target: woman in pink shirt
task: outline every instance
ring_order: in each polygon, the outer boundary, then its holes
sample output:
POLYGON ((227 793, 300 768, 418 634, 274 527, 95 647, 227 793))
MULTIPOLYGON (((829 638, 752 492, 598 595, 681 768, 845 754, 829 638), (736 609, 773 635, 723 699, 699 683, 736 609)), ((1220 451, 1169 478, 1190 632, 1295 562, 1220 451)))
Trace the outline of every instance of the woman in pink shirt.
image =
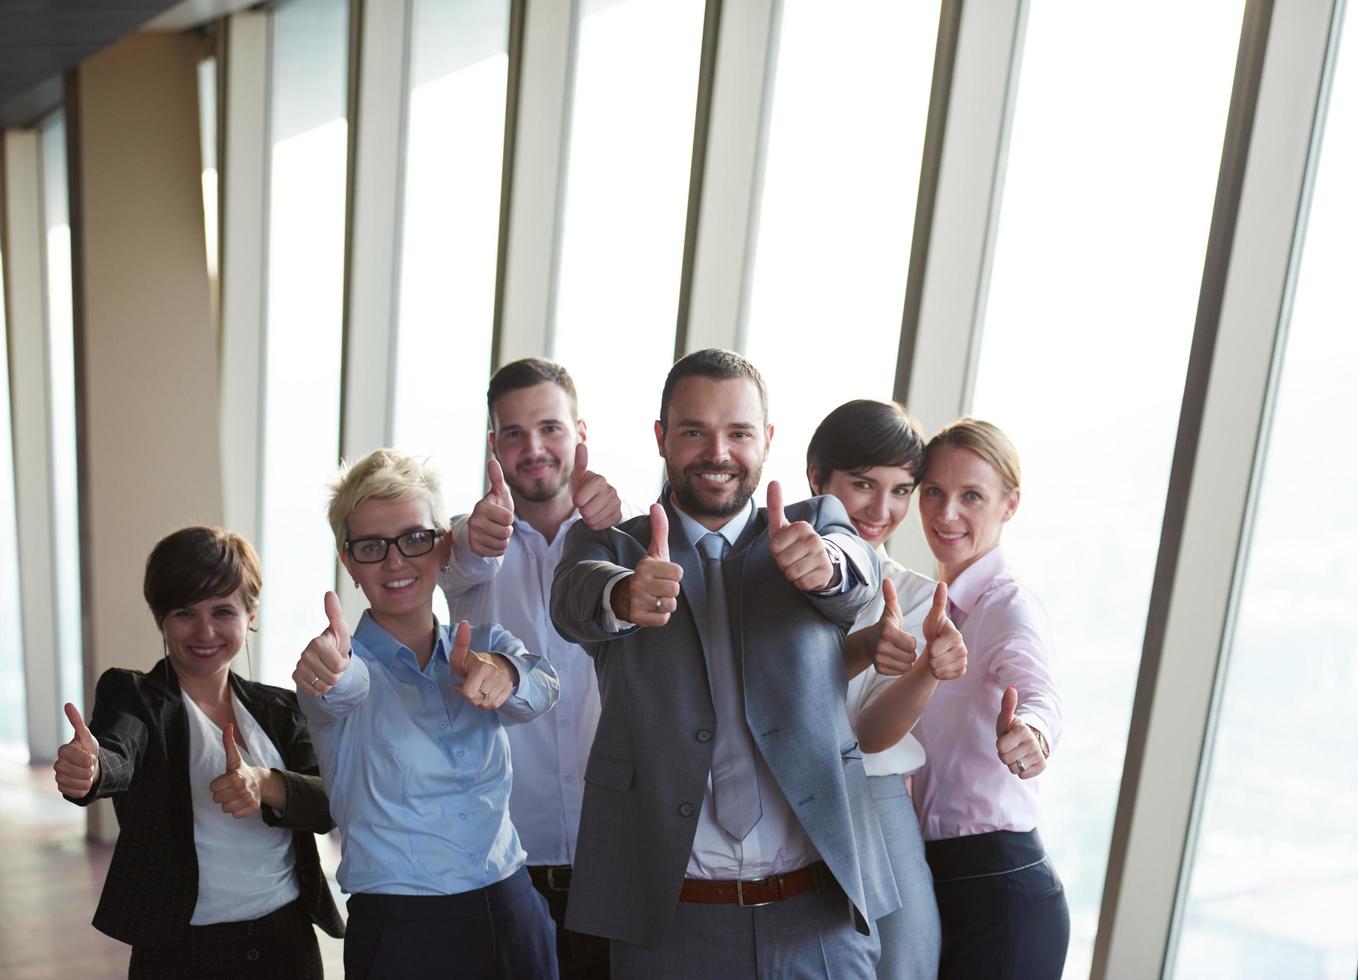
POLYGON ((935 557, 938 577, 948 585, 948 613, 963 635, 969 658, 967 676, 939 687, 913 731, 927 754, 928 764, 914 776, 913 797, 920 819, 942 925, 940 978, 1060 978, 1069 937, 1069 915, 1062 886, 1037 834, 1037 781, 1060 737, 1061 711, 1050 669, 1051 632, 1041 603, 1009 570, 1000 545, 1002 526, 1014 516, 1021 496, 1018 454, 1004 433, 987 422, 965 417, 943 428, 929 441, 919 488, 919 510, 924 536, 935 557))

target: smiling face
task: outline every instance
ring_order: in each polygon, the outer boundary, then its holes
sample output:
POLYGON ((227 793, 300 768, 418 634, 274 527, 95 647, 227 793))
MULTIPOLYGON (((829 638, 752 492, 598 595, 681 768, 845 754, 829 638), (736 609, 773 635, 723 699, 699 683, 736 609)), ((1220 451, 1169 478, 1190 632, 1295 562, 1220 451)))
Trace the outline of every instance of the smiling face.
POLYGON ((675 505, 711 531, 721 527, 733 515, 745 507, 757 487, 774 430, 766 423, 757 385, 745 378, 719 380, 695 374, 677 381, 669 402, 667 426, 656 423, 655 431, 660 454, 665 461, 666 473, 675 505))
POLYGON ((507 392, 496 399, 492 420, 495 427, 489 435, 491 448, 503 468, 506 482, 516 497, 535 502, 550 500, 567 491, 574 464, 575 447, 586 435, 585 424, 574 418, 569 397, 558 384, 545 382, 507 392))
MULTIPOLYGON (((404 556, 394 544, 390 544, 385 559, 375 563, 359 563, 346 551, 340 552, 344 567, 357 582, 369 604, 372 617, 391 633, 393 625, 406 620, 432 618, 432 596, 442 566, 447 563, 451 544, 451 535, 441 535, 430 553, 411 558, 404 556)), ((348 540, 372 537, 394 538, 410 531, 434 526, 430 503, 425 497, 401 500, 386 500, 371 498, 363 501, 347 518, 348 540)))
POLYGON ((840 500, 859 535, 874 547, 885 543, 908 512, 911 494, 915 486, 915 479, 911 470, 901 466, 880 465, 858 472, 831 470, 828 479, 818 485, 812 477, 812 484, 815 494, 831 494, 840 500))
POLYGON ((1004 523, 1012 517, 1019 504, 1019 489, 1006 490, 995 468, 971 450, 943 444, 930 451, 927 471, 920 485, 919 511, 925 538, 939 565, 941 577, 949 582, 978 559, 998 545, 1004 523))
POLYGON ((241 592, 237 591, 229 595, 207 598, 170 610, 161 625, 168 656, 175 671, 182 678, 207 678, 224 672, 243 646, 247 632, 254 620, 254 613, 249 612, 241 592))

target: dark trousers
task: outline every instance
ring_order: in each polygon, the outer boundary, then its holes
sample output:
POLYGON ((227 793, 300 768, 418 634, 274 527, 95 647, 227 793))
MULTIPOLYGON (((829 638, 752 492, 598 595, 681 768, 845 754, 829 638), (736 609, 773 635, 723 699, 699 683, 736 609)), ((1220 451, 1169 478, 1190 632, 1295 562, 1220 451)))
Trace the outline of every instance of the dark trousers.
POLYGON ((190 927, 179 942, 172 946, 153 948, 137 944, 132 947, 128 976, 132 980, 216 980, 272 980, 283 977, 305 980, 323 980, 323 968, 319 947, 309 915, 299 899, 259 919, 190 927))
POLYGON ((533 888, 525 870, 521 869, 505 880, 473 891, 451 895, 414 896, 381 894, 355 894, 349 898, 344 954, 346 980, 426 980, 443 976, 483 980, 553 980, 557 975, 554 928, 544 900, 533 888))
POLYGON ((1046 855, 1037 832, 996 831, 991 833, 926 842, 926 856, 932 871, 942 930, 939 980, 1061 980, 1069 939, 1069 915, 1062 884, 1046 855))
POLYGON ((609 943, 607 939, 567 930, 564 924, 569 895, 570 878, 572 870, 570 866, 531 866, 527 868, 534 886, 546 901, 551 916, 556 926, 557 954, 561 980, 609 980, 609 943))

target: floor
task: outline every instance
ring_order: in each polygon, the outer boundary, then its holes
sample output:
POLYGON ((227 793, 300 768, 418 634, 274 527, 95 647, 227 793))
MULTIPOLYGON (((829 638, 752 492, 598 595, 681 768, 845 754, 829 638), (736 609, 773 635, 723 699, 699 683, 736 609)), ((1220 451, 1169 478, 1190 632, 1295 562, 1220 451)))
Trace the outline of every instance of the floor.
MULTIPOLYGON (((106 872, 113 846, 86 843, 84 812, 62 799, 56 792, 50 768, 0 761, 0 976, 8 980, 101 980, 126 976, 129 948, 97 931, 90 924, 106 872)), ((318 932, 327 977, 342 977, 342 943, 318 932)), ((338 847, 333 838, 320 839, 322 863, 334 889, 333 874, 338 862, 338 847)), ((336 892, 337 903, 344 908, 341 896, 336 892)))

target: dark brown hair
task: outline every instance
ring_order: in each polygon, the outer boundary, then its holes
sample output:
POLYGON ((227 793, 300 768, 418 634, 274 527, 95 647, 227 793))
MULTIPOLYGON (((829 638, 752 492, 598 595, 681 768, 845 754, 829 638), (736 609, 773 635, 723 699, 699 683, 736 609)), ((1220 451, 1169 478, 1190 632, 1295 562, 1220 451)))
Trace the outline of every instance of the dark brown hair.
POLYGON ((205 599, 231 595, 239 591, 247 613, 258 609, 261 580, 259 559, 252 545, 242 536, 216 527, 192 526, 175 531, 156 544, 147 560, 144 581, 143 594, 158 627, 171 612, 205 599))
POLYGON ((768 403, 766 386, 762 377, 752 363, 739 354, 725 349, 709 348, 691 353, 680 359, 670 369, 662 390, 659 419, 663 431, 668 426, 667 413, 674 390, 680 380, 686 377, 699 376, 718 380, 747 379, 755 384, 760 398, 764 424, 768 422, 768 403))
POLYGON ((823 419, 812 436, 807 449, 808 476, 814 493, 828 481, 832 470, 860 473, 874 466, 897 466, 907 469, 918 479, 923 469, 925 450, 922 431, 900 403, 858 399, 842 404, 823 419))
POLYGON ((577 394, 572 378, 562 365, 544 358, 530 357, 507 363, 497 370, 491 379, 487 391, 487 402, 491 425, 495 428, 495 405, 502 396, 512 391, 532 387, 544 383, 555 383, 567 394, 573 418, 578 420, 579 415, 577 394))

